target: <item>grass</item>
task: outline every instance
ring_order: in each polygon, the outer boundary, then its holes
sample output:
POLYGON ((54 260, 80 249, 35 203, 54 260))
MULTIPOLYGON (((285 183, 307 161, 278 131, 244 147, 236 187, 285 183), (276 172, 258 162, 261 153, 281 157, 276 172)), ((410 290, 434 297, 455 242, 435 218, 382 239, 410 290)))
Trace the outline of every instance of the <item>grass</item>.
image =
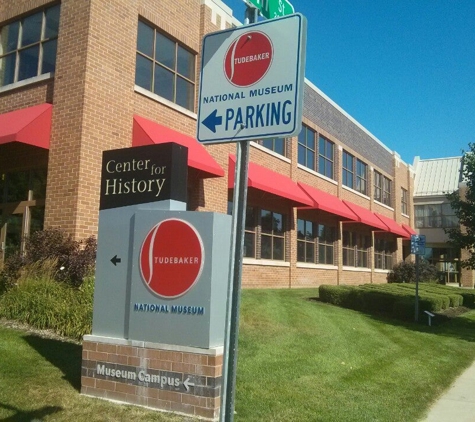
POLYGON ((45 338, 0 326, 0 421, 30 422, 34 420, 49 421, 66 421, 110 422, 138 420, 142 421, 175 422, 190 420, 133 406, 116 405, 107 401, 87 397, 79 395, 80 387, 81 359, 82 349, 80 344, 45 338))
MULTIPOLYGON (((278 421, 293 422, 318 421, 333 422, 402 421, 407 422, 420 420, 431 404, 472 361, 475 354, 475 310, 435 327, 403 323, 379 317, 375 317, 308 299, 317 295, 317 289, 305 290, 245 290, 242 295, 235 422, 278 421)), ((185 421, 192 420, 131 406, 118 405, 80 395, 81 348, 79 344, 38 337, 28 333, 0 326, 0 420, 28 422, 35 418, 47 421, 185 421)))
POLYGON ((307 299, 316 295, 315 290, 257 290, 243 292, 239 346, 239 358, 237 388, 237 421, 346 421, 416 421, 422 418, 432 402, 475 357, 475 310, 438 327, 408 324, 382 318, 377 318, 307 299))

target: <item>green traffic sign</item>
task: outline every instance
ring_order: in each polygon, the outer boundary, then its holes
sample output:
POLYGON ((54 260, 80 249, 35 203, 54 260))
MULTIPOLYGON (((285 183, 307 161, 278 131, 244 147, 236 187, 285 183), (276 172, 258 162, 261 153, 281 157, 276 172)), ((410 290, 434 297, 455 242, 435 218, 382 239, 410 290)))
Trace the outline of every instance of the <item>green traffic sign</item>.
POLYGON ((282 17, 291 14, 295 12, 293 5, 289 1, 285 0, 244 0, 248 6, 256 8, 260 11, 261 15, 268 19, 274 19, 272 18, 282 17))
POLYGON ((294 13, 294 8, 292 4, 286 0, 267 0, 267 8, 268 16, 264 16, 270 19, 285 16, 294 13))

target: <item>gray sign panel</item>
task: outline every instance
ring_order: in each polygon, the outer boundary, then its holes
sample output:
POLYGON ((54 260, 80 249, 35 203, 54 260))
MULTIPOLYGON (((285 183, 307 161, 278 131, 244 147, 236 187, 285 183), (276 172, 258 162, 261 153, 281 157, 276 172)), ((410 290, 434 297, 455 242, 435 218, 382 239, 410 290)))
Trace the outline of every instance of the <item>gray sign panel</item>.
POLYGON ((278 19, 271 20, 206 35, 203 41, 203 56, 200 86, 197 138, 200 142, 207 143, 231 142, 281 136, 289 137, 297 135, 301 129, 306 40, 306 18, 298 13, 278 19))

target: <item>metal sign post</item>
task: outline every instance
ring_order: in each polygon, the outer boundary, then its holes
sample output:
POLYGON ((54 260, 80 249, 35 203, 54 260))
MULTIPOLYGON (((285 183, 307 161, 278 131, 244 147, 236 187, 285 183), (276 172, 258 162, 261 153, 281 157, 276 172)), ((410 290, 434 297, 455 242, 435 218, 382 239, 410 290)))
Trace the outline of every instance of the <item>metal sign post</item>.
POLYGON ((270 21, 257 22, 259 10, 254 6, 263 4, 260 0, 247 8, 244 26, 207 34, 203 39, 202 58, 197 125, 197 141, 204 143, 216 143, 237 142, 233 210, 230 273, 226 319, 220 422, 232 422, 234 417, 238 332, 247 192, 250 141, 275 137, 296 137, 301 129, 302 122, 306 37, 306 18, 300 14, 294 14, 270 21))
MULTIPOLYGON (((221 397, 220 422, 230 422, 234 421, 238 339, 242 267, 247 199, 248 175, 250 145, 249 141, 238 141, 236 148, 236 156, 235 181, 233 196, 232 223, 231 256, 229 274, 231 278, 229 285, 227 308, 223 365, 223 380, 221 397)), ((257 21, 257 9, 247 8, 245 24, 257 21)))
POLYGON ((419 310, 419 294, 418 290, 419 284, 419 275, 420 255, 425 255, 425 247, 426 239, 425 235, 411 235, 411 253, 416 255, 416 278, 415 301, 415 322, 418 322, 419 310))

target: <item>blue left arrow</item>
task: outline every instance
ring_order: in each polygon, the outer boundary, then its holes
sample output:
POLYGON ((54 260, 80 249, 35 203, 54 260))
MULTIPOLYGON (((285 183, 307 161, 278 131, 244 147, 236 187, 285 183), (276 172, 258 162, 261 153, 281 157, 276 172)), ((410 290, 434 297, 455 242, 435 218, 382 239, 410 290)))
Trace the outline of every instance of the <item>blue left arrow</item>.
POLYGON ((217 116, 217 109, 216 109, 206 117, 202 122, 203 126, 204 125, 210 130, 214 133, 216 133, 216 126, 218 126, 222 124, 222 116, 217 116))

